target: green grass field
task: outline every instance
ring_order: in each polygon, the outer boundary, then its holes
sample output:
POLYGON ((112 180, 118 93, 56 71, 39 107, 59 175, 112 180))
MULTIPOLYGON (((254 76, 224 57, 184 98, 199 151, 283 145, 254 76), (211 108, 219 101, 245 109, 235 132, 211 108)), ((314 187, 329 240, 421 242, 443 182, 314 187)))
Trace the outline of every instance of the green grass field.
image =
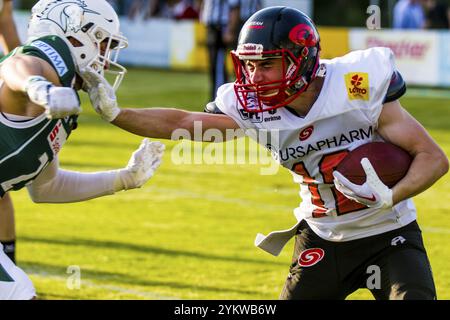
MULTIPOLYGON (((267 176, 260 175, 260 165, 172 165, 170 154, 176 142, 166 141, 167 149, 162 166, 153 179, 141 188, 86 202, 70 204, 33 204, 24 190, 12 194, 15 203, 18 240, 18 263, 31 277, 41 299, 277 299, 285 279, 291 259, 293 240, 289 243, 279 257, 274 257, 253 246, 254 235, 288 227, 295 221, 292 211, 299 203, 298 188, 287 171, 281 168, 277 175, 267 176), (73 278, 69 272, 74 265, 81 270, 81 287, 69 289, 73 278)), ((80 124, 60 154, 61 166, 66 169, 89 172, 123 167, 142 139, 103 122, 85 102, 80 124)), ((158 106, 175 106, 201 111, 207 99, 208 85, 206 75, 135 69, 129 72, 118 94, 122 106, 135 107, 158 106)), ((415 198, 419 213, 419 221, 433 268, 439 299, 450 299, 450 179, 448 174, 430 189, 415 198)), ((402 99, 403 105, 426 126, 430 133, 450 156, 450 98, 430 98, 406 97, 402 99)), ((368 291, 360 290, 353 294, 349 299, 373 299, 368 291)))

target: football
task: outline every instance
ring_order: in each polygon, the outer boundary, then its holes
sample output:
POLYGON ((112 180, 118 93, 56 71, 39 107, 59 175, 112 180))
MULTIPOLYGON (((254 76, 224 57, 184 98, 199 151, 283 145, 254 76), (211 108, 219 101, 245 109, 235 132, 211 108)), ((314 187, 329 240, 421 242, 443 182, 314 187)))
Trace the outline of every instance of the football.
POLYGON ((401 148, 390 143, 382 142, 372 142, 360 146, 348 153, 338 165, 335 169, 338 171, 353 183, 361 185, 365 182, 366 176, 361 164, 360 163, 362 158, 367 157, 371 163, 379 177, 390 189, 393 186, 406 175, 412 161, 412 158, 410 154, 401 148))

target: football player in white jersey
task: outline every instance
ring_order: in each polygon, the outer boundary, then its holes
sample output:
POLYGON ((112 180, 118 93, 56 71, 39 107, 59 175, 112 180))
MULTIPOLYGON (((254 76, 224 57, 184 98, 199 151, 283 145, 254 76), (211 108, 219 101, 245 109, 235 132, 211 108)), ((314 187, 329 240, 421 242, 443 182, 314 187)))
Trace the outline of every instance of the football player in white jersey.
MULTIPOLYGON (((4 197, 0 199, 0 242, 3 246, 4 251, 13 262, 15 262, 15 245, 16 239, 14 215, 14 209, 11 197, 8 192, 4 197)), ((18 46, 19 46, 20 42, 13 17, 13 5, 12 0, 0 0, 0 44, 5 55, 18 46)))
POLYGON ((194 121, 201 121, 203 131, 213 128, 221 130, 244 128, 250 133, 266 130, 278 137, 265 144, 279 163, 291 171, 295 182, 299 183, 302 202, 294 211, 298 223, 289 230, 256 237, 256 245, 277 256, 289 238, 297 234, 293 262, 280 299, 343 299, 359 288, 366 287, 369 279, 368 268, 377 265, 380 270, 380 284, 369 287, 376 299, 436 299, 436 293, 433 278, 416 219, 416 213, 411 197, 427 189, 448 171, 449 164, 446 155, 420 124, 402 108, 398 99, 405 91, 405 84, 395 67, 393 53, 388 48, 375 48, 354 52, 329 61, 319 60, 320 44, 319 35, 312 21, 299 10, 286 7, 270 7, 259 11, 249 18, 241 30, 237 49, 232 53, 237 81, 221 86, 214 102, 206 106, 210 114, 163 108, 133 109, 119 109, 113 90, 94 73, 88 70, 84 76, 91 85, 89 93, 93 105, 103 118, 117 126, 138 135, 169 139, 173 131, 179 128, 187 129, 194 137, 194 121), (351 150, 362 144, 377 140, 388 141, 408 151, 414 159, 405 177, 391 188, 381 183, 368 162, 364 164, 369 183, 358 185, 349 184, 335 169, 340 160, 351 150))
MULTIPOLYGON (((64 170, 59 167, 58 154, 63 145, 77 125, 77 114, 81 111, 78 91, 87 86, 80 76, 82 68, 88 67, 94 69, 99 78, 103 79, 104 72, 113 72, 116 76, 114 87, 118 87, 126 69, 116 62, 118 49, 126 47, 127 39, 120 34, 118 16, 105 0, 40 0, 34 5, 28 28, 28 39, 25 45, 16 48, 0 61, 0 198, 10 191, 27 187, 32 200, 39 203, 64 203, 82 201, 126 190, 140 187, 151 178, 160 164, 165 145, 144 139, 140 146, 132 155, 126 167, 122 169, 88 173, 64 170)), ((0 299, 33 299, 36 295, 35 290, 27 275, 6 256, 0 245, 0 299)))

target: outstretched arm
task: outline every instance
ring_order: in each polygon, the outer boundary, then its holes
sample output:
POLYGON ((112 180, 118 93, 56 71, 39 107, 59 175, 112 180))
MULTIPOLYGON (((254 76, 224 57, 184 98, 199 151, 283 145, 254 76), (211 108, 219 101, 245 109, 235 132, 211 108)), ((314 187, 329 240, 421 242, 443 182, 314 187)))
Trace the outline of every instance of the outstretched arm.
POLYGON ((226 115, 210 114, 206 114, 202 112, 190 112, 178 109, 158 108, 148 108, 146 109, 122 109, 112 123, 117 126, 125 130, 138 135, 157 138, 167 139, 171 139, 174 132, 178 129, 184 129, 188 131, 193 140, 201 140, 205 131, 209 129, 217 129, 222 131, 224 138, 226 129, 238 129, 239 127, 236 122, 226 115), (197 138, 194 131, 195 126, 201 129, 201 136, 197 138))
POLYGON ((56 118, 62 118, 69 115, 77 114, 81 111, 79 98, 75 90, 67 87, 62 87, 56 72, 46 61, 37 57, 19 54, 8 58, 2 64, 0 71, 1 79, 4 81, 6 93, 2 95, 2 101, 5 107, 4 112, 9 112, 15 114, 19 112, 27 113, 27 115, 36 116, 44 111, 49 119, 56 118), (21 101, 20 105, 16 101, 21 101), (11 107, 12 110, 6 109, 11 107), (21 106, 22 110, 18 110, 21 106))
POLYGON ((155 138, 170 139, 175 130, 180 129, 184 129, 188 131, 193 139, 200 141, 203 137, 195 137, 194 127, 201 128, 202 136, 205 131, 209 129, 217 129, 224 133, 228 129, 239 129, 238 124, 231 118, 222 114, 209 114, 201 112, 190 112, 178 109, 160 108, 134 109, 119 109, 114 91, 108 83, 94 71, 90 69, 82 70, 82 76, 92 104, 96 111, 105 120, 125 130, 138 135, 155 138))
POLYGON ((31 198, 34 202, 43 203, 58 203, 77 202, 112 194, 118 191, 131 189, 140 187, 153 176, 155 170, 159 167, 164 150, 164 145, 158 142, 151 142, 146 139, 144 139, 139 148, 133 154, 127 166, 123 169, 99 172, 85 173, 63 170, 59 168, 59 164, 57 158, 49 164, 39 176, 27 187, 31 198))

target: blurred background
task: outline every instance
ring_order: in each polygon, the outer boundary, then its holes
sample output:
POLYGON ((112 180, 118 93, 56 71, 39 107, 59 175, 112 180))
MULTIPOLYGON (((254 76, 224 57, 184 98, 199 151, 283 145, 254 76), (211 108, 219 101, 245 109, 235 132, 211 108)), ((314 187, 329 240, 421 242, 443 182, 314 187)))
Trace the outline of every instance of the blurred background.
MULTIPOLYGON (((446 87, 450 85, 450 35, 449 31, 450 0, 370 0, 365 1, 337 0, 332 2, 323 0, 241 0, 241 19, 246 19, 254 9, 274 5, 286 5, 299 8, 311 17, 317 25, 321 36, 322 49, 321 58, 331 58, 343 55, 352 50, 378 46, 388 46, 395 52, 398 68, 409 85, 446 87), (252 7, 246 7, 251 3, 252 7)), ((214 24, 213 11, 205 12, 205 5, 220 1, 200 0, 109 0, 121 17, 122 30, 129 40, 129 47, 120 54, 120 61, 129 66, 138 66, 188 71, 207 71, 211 61, 208 57, 208 26, 214 24)), ((15 18, 22 41, 26 38, 26 28, 30 9, 36 1, 30 0, 14 0, 15 18)), ((228 11, 221 8, 218 14, 223 29, 227 28, 228 11)), ((232 78, 232 68, 229 59, 225 58, 227 62, 227 73, 232 78)), ((233 48, 233 42, 229 42, 228 50, 233 48)))
MULTIPOLYGON (((278 258, 271 256, 253 246, 255 235, 289 227, 296 221, 291 211, 299 204, 298 189, 287 170, 280 169, 276 176, 260 175, 262 164, 250 162, 251 141, 245 139, 246 159, 241 163, 207 162, 207 156, 212 154, 209 144, 192 143, 191 154, 200 157, 200 162, 176 164, 171 156, 179 142, 163 140, 167 147, 162 166, 149 183, 138 189, 80 203, 51 205, 32 203, 25 189, 12 193, 16 214, 17 236, 17 263, 30 275, 41 299, 277 299, 289 268, 293 244, 292 239, 278 258)), ((233 80, 232 66, 227 53, 235 44, 239 29, 229 23, 230 12, 225 7, 215 12, 213 2, 225 3, 232 0, 117 0, 111 2, 121 17, 122 31, 129 40, 129 47, 121 52, 118 60, 129 68, 117 95, 121 107, 177 107, 201 112, 220 81, 233 80)), ((449 1, 433 0, 326 1, 322 0, 233 0, 240 2, 239 16, 242 21, 256 8, 273 5, 286 5, 299 8, 313 18, 321 34, 322 58, 331 59, 354 50, 377 46, 390 47, 395 54, 397 66, 409 86, 406 95, 401 98, 402 105, 421 122, 450 157, 450 58, 449 1)), ((80 125, 60 154, 61 168, 89 172, 123 167, 141 139, 102 121, 90 106, 87 97, 82 94, 83 110, 79 118, 80 125)), ((418 217, 433 270, 439 299, 450 299, 450 221, 450 178, 447 174, 431 188, 413 199, 419 211, 418 217)), ((14 0, 14 16, 22 42, 26 40, 26 29, 33 0, 14 0)), ((368 290, 358 290, 348 299, 373 299, 368 290)), ((232 141, 225 144, 225 150, 242 142, 232 141)))

